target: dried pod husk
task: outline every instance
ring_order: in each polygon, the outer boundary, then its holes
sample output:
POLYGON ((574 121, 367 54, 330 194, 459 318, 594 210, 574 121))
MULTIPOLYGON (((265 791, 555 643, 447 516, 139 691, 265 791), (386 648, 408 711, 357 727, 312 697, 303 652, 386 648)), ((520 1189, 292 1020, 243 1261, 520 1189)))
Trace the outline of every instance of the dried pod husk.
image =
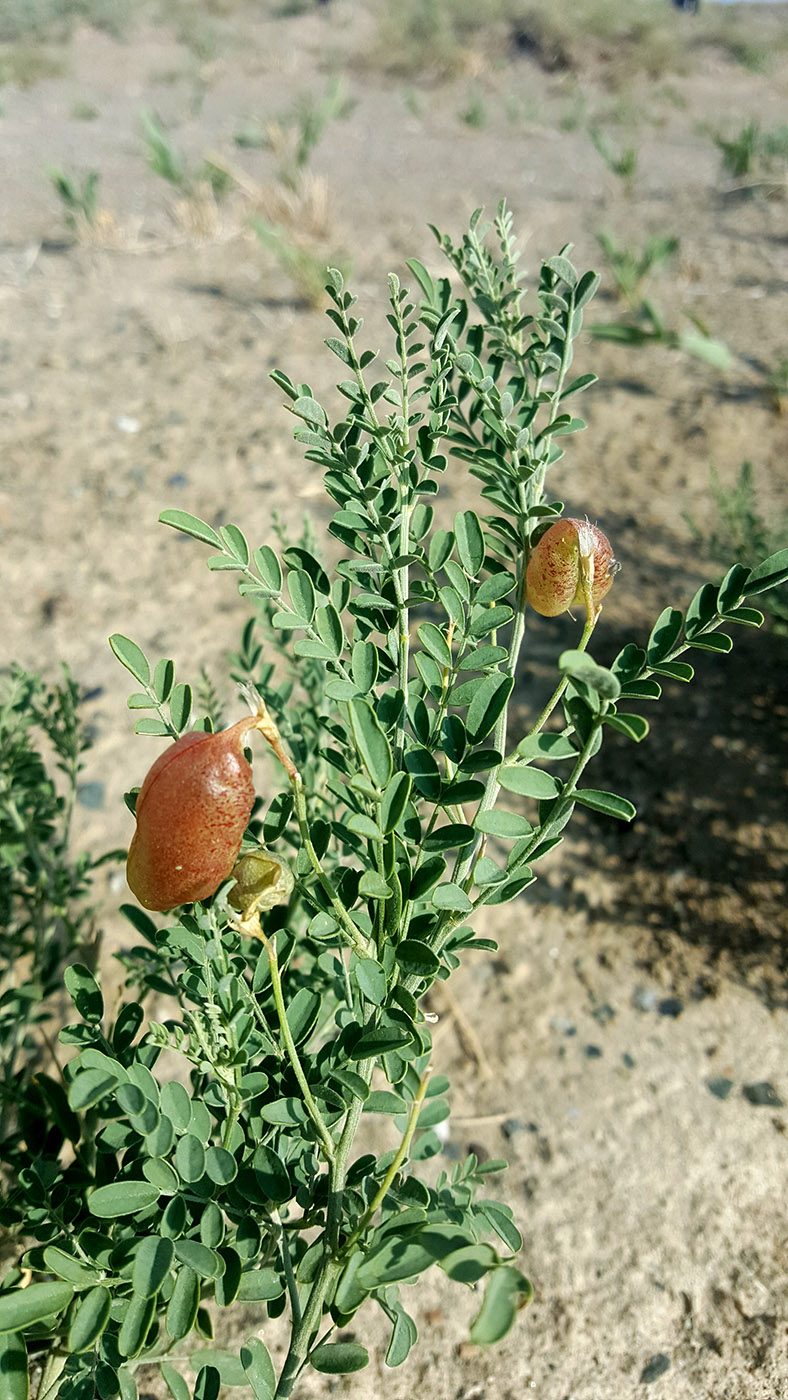
POLYGON ((526 572, 526 597, 534 610, 544 616, 557 616, 572 607, 585 605, 589 596, 594 606, 598 606, 611 587, 618 568, 610 542, 601 530, 587 521, 568 518, 558 521, 545 532, 532 551, 526 572))
POLYGON ((218 734, 189 732, 173 743, 152 765, 139 792, 136 807, 136 829, 128 855, 127 880, 130 888, 144 908, 160 911, 209 897, 233 871, 255 799, 251 767, 244 753, 244 742, 250 730, 259 726, 259 716, 250 715, 218 734))
POLYGON ((243 923, 279 904, 287 904, 294 886, 294 876, 288 864, 265 848, 246 853, 236 864, 232 873, 235 882, 228 894, 230 904, 241 912, 243 923))

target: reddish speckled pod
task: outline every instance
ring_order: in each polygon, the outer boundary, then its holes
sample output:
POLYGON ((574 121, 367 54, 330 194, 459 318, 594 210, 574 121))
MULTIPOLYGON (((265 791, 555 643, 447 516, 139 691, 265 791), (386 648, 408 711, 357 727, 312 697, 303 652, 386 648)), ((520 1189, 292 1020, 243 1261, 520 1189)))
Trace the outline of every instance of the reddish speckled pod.
POLYGON ((535 546, 528 564, 526 578, 526 597, 534 610, 544 616, 557 616, 573 606, 585 606, 587 585, 593 605, 598 605, 609 590, 618 567, 609 541, 602 531, 588 522, 575 519, 562 519, 551 526, 535 546))
POLYGON ((260 716, 250 715, 217 734, 191 732, 178 739, 154 762, 143 783, 136 802, 136 828, 127 860, 127 879, 130 889, 145 908, 160 911, 210 896, 233 871, 255 799, 251 768, 242 750, 249 730, 260 727, 260 716))

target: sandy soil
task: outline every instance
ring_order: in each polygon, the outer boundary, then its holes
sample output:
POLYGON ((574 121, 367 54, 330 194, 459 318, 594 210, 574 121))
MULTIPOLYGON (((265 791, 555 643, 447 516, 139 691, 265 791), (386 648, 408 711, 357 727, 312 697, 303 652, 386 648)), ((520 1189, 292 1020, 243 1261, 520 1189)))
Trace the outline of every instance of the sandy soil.
MULTIPOLYGON (((710 464, 729 482, 746 458, 756 466, 767 514, 785 510, 786 421, 767 404, 763 368, 785 359, 786 200, 731 195, 709 130, 785 121, 788 67, 783 50, 765 73, 752 73, 710 48, 695 56, 689 70, 614 89, 609 65, 549 75, 525 55, 495 65, 473 52, 453 81, 399 80, 364 62, 374 18, 349 0, 313 12, 271 20, 269 5, 213 26, 198 55, 167 30, 136 28, 120 42, 84 27, 57 54, 59 75, 0 92, 0 579, 3 665, 12 658, 50 674, 66 659, 83 686, 95 743, 86 760, 77 838, 96 852, 128 841, 130 823, 120 797, 151 760, 152 741, 132 738, 125 678, 104 640, 120 630, 194 680, 204 665, 219 687, 245 613, 226 580, 208 575, 201 550, 154 523, 161 508, 178 505, 212 521, 237 520, 262 544, 275 511, 295 527, 304 511, 326 520, 315 468, 300 459, 268 372, 274 365, 326 392, 333 382, 322 317, 246 226, 253 209, 287 224, 297 245, 350 267, 374 346, 383 328, 386 271, 413 255, 442 272, 427 221, 458 235, 474 206, 508 196, 524 238, 527 267, 571 241, 581 266, 600 260, 593 233, 602 226, 637 244, 653 231, 680 235, 680 258, 649 289, 671 325, 691 311, 736 352, 734 368, 722 373, 675 352, 581 345, 577 372, 593 367, 603 380, 584 405, 589 425, 560 468, 559 487, 574 510, 600 519, 625 566, 606 607, 595 653, 605 662, 630 638, 641 640, 665 603, 685 604, 708 570, 684 517, 708 518, 710 464), (275 150, 233 144, 236 133, 286 121, 297 97, 323 95, 335 73, 353 110, 327 125, 297 199, 283 193, 275 150), (220 206, 183 201, 145 166, 140 111, 155 111, 193 167, 213 152, 245 180, 220 206), (101 172, 99 225, 75 239, 65 226, 46 169, 101 172), (636 145, 639 166, 631 193, 605 167, 588 139, 587 119, 603 123, 614 146, 636 145)), ((440 1010, 435 1062, 455 1083, 450 1157, 469 1148, 512 1160, 501 1188, 521 1222, 536 1301, 500 1349, 483 1353, 464 1344, 476 1301, 429 1278, 412 1299, 422 1342, 402 1371, 384 1374, 379 1344, 369 1371, 349 1381, 310 1377, 303 1394, 448 1400, 623 1400, 652 1393, 664 1400, 777 1400, 788 1395, 787 993, 784 888, 788 754, 785 638, 740 632, 732 658, 701 660, 697 685, 664 698, 645 748, 611 744, 594 777, 637 801, 639 818, 627 831, 588 816, 526 899, 485 922, 501 951, 463 968, 440 1010), (777 1102, 753 1104, 750 1086, 769 1081, 777 1102)), ((522 679, 530 705, 572 629, 556 621, 536 628, 522 679)), ((123 881, 106 877, 106 947, 125 936, 114 912, 123 881)), ((604 320, 618 311, 610 290, 593 312, 604 320)), ((752 24, 788 23, 780 5, 752 24)), ((451 511, 474 499, 464 486, 447 503, 451 511)))

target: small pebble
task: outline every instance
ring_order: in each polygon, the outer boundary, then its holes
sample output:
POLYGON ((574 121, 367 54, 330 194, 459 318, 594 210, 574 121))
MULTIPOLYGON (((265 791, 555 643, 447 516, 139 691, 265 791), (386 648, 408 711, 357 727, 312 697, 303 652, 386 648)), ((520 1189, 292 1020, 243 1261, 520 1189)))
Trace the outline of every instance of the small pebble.
POLYGON ((100 810, 104 807, 105 793, 105 786, 103 782, 97 781, 89 781, 78 785, 76 793, 77 800, 80 805, 90 810, 100 810))
POLYGON ((660 1015, 667 1016, 675 1019, 680 1016, 684 1008, 683 1003, 678 997, 668 997, 659 1001, 657 1009, 660 1015))
POLYGON ((133 435, 139 432, 141 425, 139 419, 124 415, 119 415, 115 421, 115 425, 118 430, 129 435, 133 435))
POLYGON ((755 1106, 766 1106, 774 1108, 784 1108, 784 1103, 772 1084, 766 1080, 755 1083, 744 1085, 742 1089, 742 1094, 749 1103, 755 1106))
POLYGON ((589 1044, 584 1047, 585 1056, 590 1059, 598 1059, 602 1057, 603 1051, 598 1045, 589 1044))
POLYGON ((622 1053, 622 1060, 626 1068, 631 1069, 635 1067, 636 1063, 635 1059, 627 1052, 622 1053))
POLYGON ((659 1353, 653 1356, 646 1364, 642 1371, 639 1379, 641 1384, 649 1384, 656 1380, 666 1372, 671 1366, 670 1360, 665 1354, 659 1353))
POLYGON ((568 1037, 576 1035, 576 1026, 570 1021, 564 1018, 552 1018, 550 1022, 550 1028, 568 1037))
POLYGON ((604 1026, 610 1023, 614 1018, 616 1014, 615 1009, 607 1003, 603 1003, 592 1010, 592 1016, 600 1026, 604 1026))
POLYGON ((649 1012, 655 1010, 657 1006, 658 998, 656 992, 650 989, 640 987, 636 987, 633 993, 632 999, 632 1003, 635 1009, 642 1012, 649 1012))
POLYGON ((512 1117, 505 1120, 501 1125, 501 1131, 503 1135, 507 1140, 511 1140, 519 1133, 526 1130, 526 1126, 518 1117, 512 1117))
POLYGON ((176 472, 168 477, 166 483, 169 488, 183 488, 189 484, 189 478, 183 472, 176 472))
POLYGON ((728 1098, 734 1082, 728 1078, 722 1077, 713 1077, 706 1080, 706 1085, 710 1093, 720 1100, 724 1100, 728 1098))

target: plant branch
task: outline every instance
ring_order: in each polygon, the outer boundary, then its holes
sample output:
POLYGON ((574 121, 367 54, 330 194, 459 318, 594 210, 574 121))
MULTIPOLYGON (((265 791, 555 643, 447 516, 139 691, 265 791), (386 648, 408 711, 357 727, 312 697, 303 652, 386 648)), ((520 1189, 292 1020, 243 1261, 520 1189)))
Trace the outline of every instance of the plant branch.
POLYGON ((426 1093, 432 1069, 430 1064, 421 1078, 417 1092, 412 1102, 405 1131, 396 1154, 373 1199, 349 1237, 344 1247, 344 1254, 348 1256, 354 1245, 367 1228, 386 1196, 409 1151, 416 1129, 419 1115, 426 1093))
POLYGON ((259 916, 255 911, 246 918, 240 918, 236 925, 244 935, 256 938, 263 942, 268 958, 273 994, 282 1038, 287 1055, 299 1085, 305 1105, 322 1145, 329 1164, 333 1163, 335 1155, 335 1145, 310 1089, 291 1031, 286 1012, 276 949, 275 937, 269 939, 262 929, 259 916))

